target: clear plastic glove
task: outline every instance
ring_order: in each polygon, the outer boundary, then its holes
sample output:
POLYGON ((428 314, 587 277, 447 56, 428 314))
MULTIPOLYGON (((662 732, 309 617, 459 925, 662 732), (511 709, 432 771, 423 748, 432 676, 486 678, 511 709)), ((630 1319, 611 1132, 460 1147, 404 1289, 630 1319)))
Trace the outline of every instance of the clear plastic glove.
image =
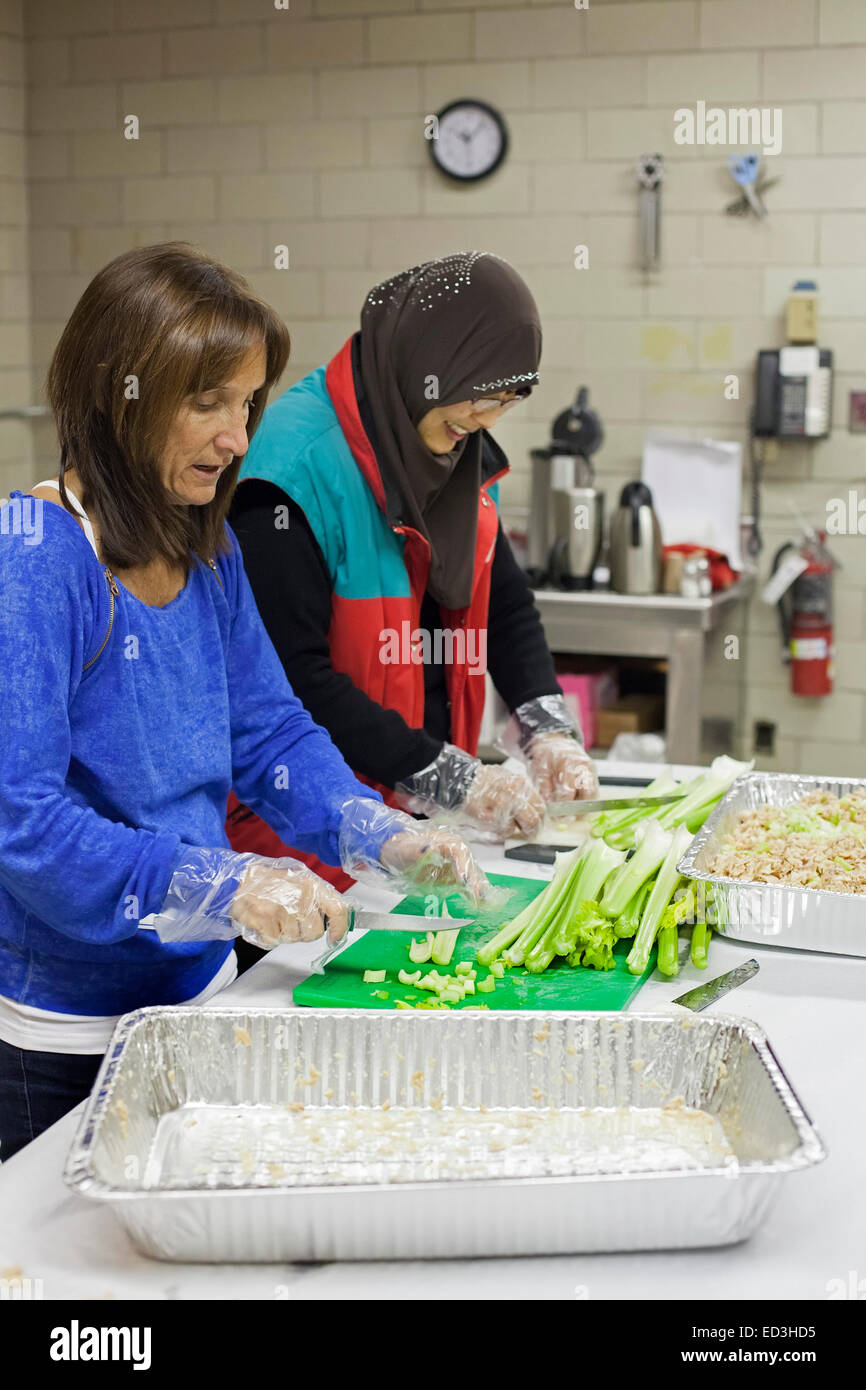
POLYGON ((493 840, 502 840, 510 836, 531 836, 543 822, 544 806, 541 798, 524 772, 485 763, 447 742, 434 762, 397 786, 396 790, 407 810, 437 819, 442 811, 455 827, 464 826, 479 830, 493 840))
POLYGON ((350 906, 338 891, 296 860, 289 858, 259 859, 247 867, 232 900, 229 915, 239 925, 242 938, 266 951, 286 942, 313 940, 327 934, 330 945, 336 945, 347 932, 350 906))
POLYGON ((340 853, 343 870, 357 880, 389 888, 407 894, 423 889, 446 894, 459 890, 471 908, 492 907, 503 897, 503 892, 492 885, 478 865, 470 849, 456 833, 419 821, 372 799, 356 798, 344 803, 340 835, 340 853))
POLYGON ((186 847, 174 871, 163 906, 151 923, 162 941, 198 941, 241 937, 266 950, 283 942, 316 939, 327 930, 329 941, 335 945, 347 931, 349 906, 345 899, 330 885, 292 857, 272 858, 227 850, 186 847))
POLYGON ((479 764, 463 808, 463 815, 473 824, 484 830, 489 830, 501 839, 534 835, 544 820, 545 810, 542 796, 522 770, 514 770, 501 766, 479 764))
POLYGON ((515 709, 499 741, 502 750, 523 760, 544 801, 594 798, 598 794, 598 781, 593 762, 584 748, 581 730, 565 703, 561 694, 542 696, 526 702, 515 709))
POLYGON ((599 795, 599 785, 595 766, 583 746, 570 734, 547 733, 538 735, 531 741, 526 754, 529 772, 544 802, 551 802, 593 798, 599 795))

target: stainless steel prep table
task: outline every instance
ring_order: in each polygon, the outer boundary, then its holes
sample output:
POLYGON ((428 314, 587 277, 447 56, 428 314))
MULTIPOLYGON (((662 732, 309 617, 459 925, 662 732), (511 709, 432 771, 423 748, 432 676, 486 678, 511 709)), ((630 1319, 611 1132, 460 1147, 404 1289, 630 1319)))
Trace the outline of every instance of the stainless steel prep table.
POLYGON ((729 634, 741 639, 746 604, 754 589, 754 576, 745 574, 730 588, 706 598, 686 598, 675 595, 630 596, 606 591, 573 591, 535 590, 534 595, 550 649, 555 653, 668 659, 666 703, 667 759, 688 764, 698 762, 709 750, 701 748, 701 717, 730 718, 736 722, 745 681, 742 656, 733 660, 725 656, 724 643, 729 634))

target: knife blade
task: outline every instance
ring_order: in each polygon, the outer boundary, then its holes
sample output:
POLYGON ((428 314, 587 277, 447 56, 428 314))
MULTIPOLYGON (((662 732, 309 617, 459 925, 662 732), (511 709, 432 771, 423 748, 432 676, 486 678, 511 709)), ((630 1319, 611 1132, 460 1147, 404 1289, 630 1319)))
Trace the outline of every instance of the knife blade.
POLYGON ((476 918, 443 918, 420 915, 376 912, 350 907, 348 931, 337 943, 328 946, 324 952, 312 962, 312 969, 319 974, 324 973, 324 966, 346 943, 349 932, 355 929, 422 935, 430 931, 455 932, 476 923, 476 918))
POLYGON ((456 931, 475 924, 476 918, 443 918, 420 915, 400 914, 354 909, 350 910, 349 931, 353 929, 421 934, 431 931, 456 931))
POLYGON ((616 797, 591 800, 574 800, 547 803, 546 810, 549 817, 584 815, 603 810, 612 810, 636 808, 644 808, 649 809, 662 806, 679 800, 686 794, 683 790, 662 795, 650 796, 616 797))
POLYGON ((671 1002, 696 1012, 701 1011, 720 998, 758 973, 760 967, 758 962, 754 957, 717 977, 686 992, 671 1002))

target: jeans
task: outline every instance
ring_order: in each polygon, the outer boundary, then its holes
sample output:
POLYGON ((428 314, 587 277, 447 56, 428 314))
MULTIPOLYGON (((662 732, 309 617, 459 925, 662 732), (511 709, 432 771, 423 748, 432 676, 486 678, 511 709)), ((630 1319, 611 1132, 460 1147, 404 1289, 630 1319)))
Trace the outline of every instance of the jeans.
POLYGON ((102 1055, 63 1054, 19 1049, 0 1040, 0 1161, 8 1159, 89 1095, 102 1061, 102 1055))

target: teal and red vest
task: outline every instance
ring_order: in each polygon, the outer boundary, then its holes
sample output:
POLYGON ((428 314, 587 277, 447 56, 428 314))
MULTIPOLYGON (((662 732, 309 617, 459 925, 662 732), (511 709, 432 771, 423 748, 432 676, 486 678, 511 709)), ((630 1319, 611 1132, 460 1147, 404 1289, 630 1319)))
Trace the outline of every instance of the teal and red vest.
MULTIPOLYGON (((383 480, 373 448, 361 422, 354 385, 350 338, 327 366, 315 369, 266 409, 243 464, 239 479, 256 478, 275 483, 301 508, 323 555, 331 580, 332 595, 329 640, 332 666, 378 703, 401 714, 411 727, 423 727, 425 694, 423 665, 412 659, 406 642, 388 642, 388 635, 416 631, 429 572, 429 545, 413 527, 392 523, 387 514, 383 480)), ((499 529, 495 485, 506 467, 483 481, 479 494, 474 574, 470 604, 460 610, 440 608, 442 630, 469 629, 476 640, 452 645, 456 659, 446 664, 446 680, 451 709, 451 741, 472 754, 476 753, 485 697, 485 681, 477 666, 478 636, 487 629, 492 563, 499 529)), ((250 819, 227 827, 234 847, 285 855, 286 847, 261 822, 260 844, 275 843, 279 848, 259 848, 249 840, 250 819), (243 825, 243 846, 236 842, 243 825)), ((391 790, 379 787, 386 799, 394 804, 391 790)))

